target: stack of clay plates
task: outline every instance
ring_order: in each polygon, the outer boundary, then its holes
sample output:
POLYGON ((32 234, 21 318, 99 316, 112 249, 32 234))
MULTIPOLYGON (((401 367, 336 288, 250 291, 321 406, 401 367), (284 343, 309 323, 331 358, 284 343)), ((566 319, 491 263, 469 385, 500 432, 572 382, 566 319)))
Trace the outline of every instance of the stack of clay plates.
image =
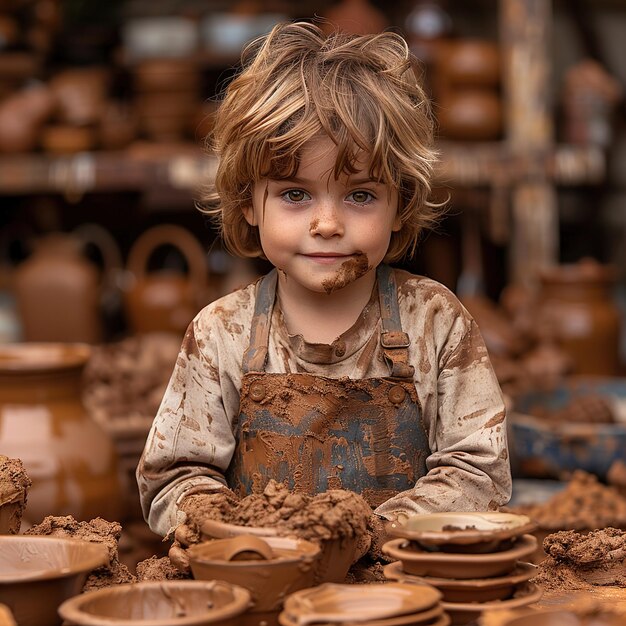
POLYGON ((477 619, 485 611, 493 609, 509 609, 533 603, 541 597, 541 589, 529 581, 535 574, 535 566, 523 560, 536 550, 537 540, 531 533, 537 525, 526 516, 499 512, 465 513, 418 515, 389 525, 388 533, 396 538, 386 543, 383 548, 384 553, 397 560, 385 567, 385 576, 391 580, 404 582, 425 583, 437 588, 442 593, 442 604, 454 624, 464 624, 477 619))
POLYGON ((441 603, 441 593, 431 586, 423 583, 394 583, 374 583, 366 585, 355 585, 328 583, 294 592, 285 599, 283 611, 279 615, 280 626, 332 625, 369 626, 449 626, 450 618, 446 614, 441 603))

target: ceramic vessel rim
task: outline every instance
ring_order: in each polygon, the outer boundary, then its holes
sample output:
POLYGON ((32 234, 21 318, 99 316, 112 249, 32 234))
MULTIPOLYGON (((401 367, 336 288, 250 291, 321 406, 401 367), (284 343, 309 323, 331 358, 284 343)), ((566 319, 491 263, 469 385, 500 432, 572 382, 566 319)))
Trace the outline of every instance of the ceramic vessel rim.
MULTIPOLYGON (((251 594, 246 588, 216 580, 210 581, 180 580, 178 581, 145 581, 113 586, 92 590, 72 597, 62 603, 58 609, 59 614, 63 619, 82 626, 104 626, 125 625, 131 622, 135 626, 143 625, 150 626, 202 626, 206 617, 225 619, 236 616, 244 612, 251 602, 251 594), (233 591, 233 603, 212 613, 208 612, 184 618, 151 619, 147 620, 120 618, 93 615, 82 611, 83 604, 89 601, 97 595, 102 596, 132 593, 139 588, 188 587, 208 587, 213 588, 219 585, 233 591)), ((216 621, 216 626, 220 623, 216 621)))
POLYGON ((529 533, 536 529, 537 525, 529 516, 519 514, 499 512, 443 512, 429 514, 413 515, 404 521, 393 522, 386 526, 390 535, 435 544, 466 544, 486 542, 499 539, 504 540, 512 537, 529 533), (440 520, 442 527, 455 522, 466 523, 467 518, 488 521, 488 518, 494 518, 493 524, 498 524, 497 517, 502 520, 502 528, 481 529, 477 528, 452 530, 411 528, 421 522, 426 524, 430 522, 440 520))
MULTIPOLYGON (((271 540, 281 540, 281 537, 266 537, 267 542, 274 551, 285 551, 293 554, 281 556, 276 555, 273 559, 251 560, 229 560, 203 556, 202 551, 215 546, 218 542, 229 541, 231 538, 212 540, 193 545, 188 548, 188 553, 191 563, 196 563, 204 565, 236 567, 246 567, 244 568, 278 565, 282 565, 307 561, 314 560, 320 555, 320 547, 312 542, 306 540, 298 539, 293 540, 304 552, 299 552, 297 547, 293 549, 279 546, 273 545, 271 540)), ((220 546, 215 547, 216 551, 220 546)))
POLYGON ((91 356, 91 348, 89 344, 77 342, 72 343, 52 342, 25 342, 21 343, 8 343, 0 346, 0 373, 7 374, 16 373, 57 371, 63 369, 73 369, 83 367, 91 356))
POLYGON ((88 551, 87 555, 80 561, 61 569, 42 569, 35 571, 27 572, 23 575, 11 575, 10 578, 0 573, 0 586, 44 580, 48 580, 71 577, 84 572, 88 572, 108 562, 108 550, 104 544, 79 539, 44 535, 0 535, 0 549, 2 544, 19 543, 28 544, 33 541, 43 543, 73 545, 78 546, 88 551))
POLYGON ((215 520, 205 520, 202 524, 201 531, 203 536, 215 538, 227 538, 243 534, 251 534, 263 537, 279 536, 275 528, 268 527, 246 526, 228 523, 215 520))
POLYGON ((508 609, 526 605, 539 600, 543 594, 543 590, 537 583, 525 582, 518 585, 518 589, 524 589, 523 595, 503 600, 497 600, 479 603, 453 603, 444 601, 441 603, 445 611, 450 612, 482 612, 489 609, 508 609))
POLYGON ((452 564, 457 563, 461 564, 469 562, 473 564, 499 563, 517 557, 531 553, 536 549, 537 539, 532 535, 524 533, 511 548, 497 552, 483 553, 458 553, 448 552, 404 550, 401 545, 408 540, 401 537, 387 542, 383 547, 383 551, 396 559, 408 561, 442 563, 452 564))
MULTIPOLYGON (((418 576, 398 571, 397 575, 409 580, 425 584, 429 584, 442 589, 458 590, 467 589, 488 589, 520 583, 532 577, 537 570, 537 566, 531 563, 519 561, 515 569, 522 569, 515 575, 515 570, 507 575, 484 578, 465 579, 447 578, 428 576, 418 576)), ((401 561, 396 561, 385 566, 383 570, 393 572, 394 577, 396 574, 393 570, 397 567, 401 567, 401 561)))

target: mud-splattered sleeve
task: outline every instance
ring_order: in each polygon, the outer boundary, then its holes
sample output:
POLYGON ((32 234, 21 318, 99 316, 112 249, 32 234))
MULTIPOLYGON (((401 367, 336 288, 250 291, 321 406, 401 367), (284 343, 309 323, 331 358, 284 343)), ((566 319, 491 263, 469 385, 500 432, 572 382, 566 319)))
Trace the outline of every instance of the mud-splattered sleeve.
POLYGON ((151 529, 158 534, 165 535, 183 520, 177 506, 183 497, 191 493, 217 490, 225 485, 224 473, 231 459, 235 445, 230 419, 225 408, 218 363, 218 350, 211 344, 210 329, 202 327, 197 317, 187 329, 173 373, 150 432, 136 472, 143 514, 151 529))
MULTIPOLYGON (((433 348, 431 376, 424 376, 416 385, 422 404, 422 415, 429 439, 430 453, 426 462, 428 473, 419 479, 413 489, 401 493, 381 505, 377 510, 379 514, 392 519, 401 513, 407 514, 443 511, 467 511, 494 510, 508 502, 511 492, 511 479, 506 436, 505 407, 500 389, 477 324, 457 302, 456 311, 445 332, 445 342, 433 348)), ((429 359, 427 354, 420 359, 429 359)))

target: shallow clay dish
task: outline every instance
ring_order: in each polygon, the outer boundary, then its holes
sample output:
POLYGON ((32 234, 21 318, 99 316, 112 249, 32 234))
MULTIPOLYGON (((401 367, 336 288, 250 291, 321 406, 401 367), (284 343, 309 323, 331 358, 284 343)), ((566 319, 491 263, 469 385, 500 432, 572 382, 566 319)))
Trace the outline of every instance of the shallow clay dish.
POLYGON ((280 623, 301 626, 312 624, 343 624, 355 622, 364 622, 368 624, 381 622, 387 624, 389 619, 406 618, 407 621, 392 622, 406 624, 419 623, 416 619, 416 615, 435 608, 439 602, 441 593, 429 585, 409 583, 373 583, 366 585, 344 585, 327 583, 316 587, 302 590, 290 595, 285 601, 280 623))
POLYGON ((191 569, 195 580, 222 580, 248 589, 251 594, 254 612, 280 611, 285 596, 298 590, 314 585, 316 562, 320 554, 320 547, 308 541, 282 537, 267 537, 263 539, 252 535, 242 535, 233 538, 210 541, 191 546, 188 550, 191 569), (247 556, 247 560, 240 559, 247 556))
MULTIPOLYGON (((345 621, 341 622, 341 626, 450 626, 451 622, 450 618, 444 611, 440 604, 435 607, 423 612, 407 615, 396 618, 391 618, 379 620, 369 620, 365 622, 356 622, 347 617, 345 621)), ((291 620, 287 614, 284 612, 278 616, 278 623, 282 626, 299 626, 299 622, 291 620)), ((320 624, 315 626, 329 626, 327 621, 324 625, 320 624)))
MULTIPOLYGON (((480 603, 462 603, 442 602, 442 606, 451 619, 452 625, 472 623, 479 618, 482 613, 491 610, 509 610, 532 604, 538 601, 542 596, 543 592, 542 588, 535 584, 528 582, 524 582, 516 588, 515 596, 509 599, 480 603)), ((537 625, 533 621, 533 626, 537 625)))
MULTIPOLYGON (((320 556, 315 567, 315 584, 328 583, 343 583, 350 567, 355 560, 357 544, 357 538, 341 538, 322 542, 320 556)), ((276 529, 267 527, 255 527, 238 525, 212 520, 207 520, 202 524, 201 533, 204 540, 229 538, 247 534, 253 535, 264 538, 278 536, 276 529)))
POLYGON ((204 626, 208 625, 239 626, 239 618, 250 606, 250 593, 243 588, 220 581, 171 580, 167 581, 151 581, 113 586, 84 593, 65 601, 59 608, 59 613, 64 620, 76 626, 161 626, 204 626))
POLYGON ((484 578, 507 575, 512 572, 517 562, 535 551, 537 544, 537 539, 532 535, 523 535, 515 542, 511 548, 491 553, 459 553, 426 551, 413 546, 407 539, 395 539, 385 543, 382 549, 384 553, 394 559, 402 562, 402 567, 405 573, 417 576, 429 576, 445 578, 465 579, 484 578))
POLYGON ((509 547, 515 539, 522 535, 531 533, 537 528, 537 524, 525 515, 500 512, 444 512, 411 516, 404 521, 393 522, 387 525, 387 530, 390 536, 403 538, 415 542, 425 549, 455 552, 491 552, 509 547))
POLYGON ((485 578, 471 579, 442 578, 427 576, 422 577, 407 575, 402 569, 402 563, 397 561, 384 566, 384 573, 387 579, 397 581, 414 582, 428 584, 438 589, 443 594, 443 601, 452 602, 484 602, 509 598, 513 595, 516 585, 528 580, 536 574, 537 567, 530 563, 518 562, 513 571, 509 575, 485 578))
POLYGON ((108 563, 108 549, 102 544, 73 539, 45 536, 8 535, 0 537, 0 602, 9 608, 20 626, 53 626, 61 622, 57 614, 57 607, 66 599, 80 593, 89 571, 108 563))

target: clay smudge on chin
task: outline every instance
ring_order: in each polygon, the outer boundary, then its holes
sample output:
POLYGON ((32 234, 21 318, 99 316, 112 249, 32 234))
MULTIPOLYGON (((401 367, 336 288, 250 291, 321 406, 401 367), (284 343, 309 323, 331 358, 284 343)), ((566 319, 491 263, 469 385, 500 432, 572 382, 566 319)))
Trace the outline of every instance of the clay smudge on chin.
POLYGON ((358 251, 353 257, 342 263, 337 273, 332 279, 324 280, 322 286, 326 293, 329 294, 348 285, 364 275, 371 269, 366 254, 358 251))

